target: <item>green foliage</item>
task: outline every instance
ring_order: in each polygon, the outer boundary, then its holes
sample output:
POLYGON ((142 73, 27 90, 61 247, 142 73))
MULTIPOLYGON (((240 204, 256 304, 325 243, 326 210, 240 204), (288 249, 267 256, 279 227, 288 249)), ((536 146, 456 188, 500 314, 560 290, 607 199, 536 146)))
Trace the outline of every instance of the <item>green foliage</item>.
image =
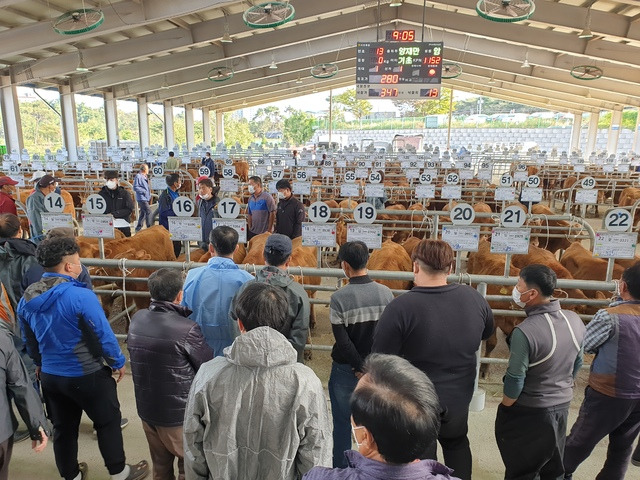
MULTIPOLYGON (((628 129, 634 131, 636 127, 636 124, 638 112, 636 109, 632 109, 628 110, 624 110, 622 113, 621 129, 628 129)), ((602 129, 606 129, 610 128, 611 124, 612 116, 612 112, 607 112, 600 115, 598 123, 598 128, 602 129)))
POLYGON ((238 142, 244 149, 256 140, 251 132, 249 123, 246 118, 239 119, 235 118, 231 113, 224 113, 224 131, 225 143, 228 147, 235 146, 238 142))
POLYGON ((338 95, 333 96, 333 102, 344 105, 345 109, 353 115, 357 119, 361 119, 372 112, 372 105, 368 100, 356 99, 356 91, 354 87, 353 89, 349 89, 338 95))
POLYGON ((288 115, 284 122, 284 137, 286 141, 293 145, 302 145, 311 139, 314 131, 313 127, 315 123, 315 118, 306 112, 289 107, 286 111, 288 115))
MULTIPOLYGON (((24 146, 31 153, 43 153, 48 148, 54 150, 62 147, 61 122, 60 116, 55 113, 51 108, 41 101, 30 101, 20 103, 20 108, 22 127, 24 146)), ((60 107, 59 102, 52 102, 55 108, 59 111, 60 107)))
MULTIPOLYGON (((402 117, 406 116, 413 117, 442 114, 447 114, 449 110, 452 90, 448 89, 442 88, 440 98, 436 100, 394 100, 393 103, 400 111, 402 117)), ((455 108, 456 102, 455 100, 453 103, 453 108, 455 108)))
POLYGON ((253 135, 264 140, 265 134, 268 132, 282 131, 284 124, 283 118, 279 108, 274 106, 268 106, 263 108, 259 108, 250 123, 250 128, 253 135))

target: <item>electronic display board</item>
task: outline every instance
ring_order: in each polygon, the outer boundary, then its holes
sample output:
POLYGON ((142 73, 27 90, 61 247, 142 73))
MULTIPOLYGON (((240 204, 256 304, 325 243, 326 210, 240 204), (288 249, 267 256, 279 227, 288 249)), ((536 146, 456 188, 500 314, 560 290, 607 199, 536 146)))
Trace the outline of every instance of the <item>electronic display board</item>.
POLYGON ((443 51, 443 42, 419 42, 409 41, 415 38, 415 32, 411 30, 395 30, 386 32, 386 37, 393 41, 357 43, 356 94, 357 98, 437 99, 440 95, 443 51))

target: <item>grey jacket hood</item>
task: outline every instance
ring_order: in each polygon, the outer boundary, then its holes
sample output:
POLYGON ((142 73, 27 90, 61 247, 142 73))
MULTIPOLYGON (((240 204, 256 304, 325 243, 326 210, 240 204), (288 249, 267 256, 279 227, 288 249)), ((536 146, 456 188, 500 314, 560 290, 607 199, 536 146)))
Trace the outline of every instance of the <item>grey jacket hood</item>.
POLYGON ((297 353, 285 336, 279 332, 272 328, 264 326, 253 329, 237 337, 232 345, 224 350, 224 356, 234 365, 249 367, 272 367, 286 365, 291 365, 297 363, 297 353))
POLYGON ((272 266, 267 266, 256 273, 256 279, 261 282, 266 282, 270 284, 275 286, 286 287, 295 282, 294 281, 293 278, 286 272, 276 267, 272 266))

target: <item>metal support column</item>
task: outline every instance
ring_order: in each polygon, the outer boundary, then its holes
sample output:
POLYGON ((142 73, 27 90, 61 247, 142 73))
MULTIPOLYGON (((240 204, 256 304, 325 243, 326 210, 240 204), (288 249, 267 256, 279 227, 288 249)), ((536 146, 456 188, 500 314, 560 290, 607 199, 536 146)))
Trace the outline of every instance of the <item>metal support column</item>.
POLYGON ((137 98, 138 112, 138 118, 139 140, 141 149, 143 150, 148 147, 149 147, 150 143, 149 118, 148 105, 145 97, 142 96, 137 98))
POLYGON ((598 129, 599 113, 595 112, 591 112, 590 117, 589 125, 588 127, 587 144, 585 152, 586 157, 596 150, 596 145, 598 129))
POLYGON ((62 122, 62 127, 63 141, 68 153, 68 160, 72 162, 77 160, 77 148, 79 141, 77 131, 77 119, 75 98, 70 86, 64 85, 59 86, 62 122))
POLYGON ((216 111, 216 145, 221 142, 224 142, 225 138, 224 137, 224 119, 223 112, 221 111, 216 111))
POLYGON ((208 149, 211 145, 211 128, 210 113, 210 109, 205 107, 206 108, 202 108, 203 136, 203 142, 208 149))
POLYGON ((573 115, 573 123, 571 135, 570 147, 570 151, 575 151, 579 150, 580 144, 580 139, 582 119, 582 113, 578 113, 573 115))
POLYGON ((15 149, 19 154, 24 147, 22 132, 22 127, 16 86, 12 85, 10 76, 0 76, 0 108, 2 116, 6 146, 9 153, 15 149))
POLYGON ((186 140, 187 148, 190 152, 195 145, 194 119, 194 115, 193 106, 189 105, 185 105, 185 116, 186 136, 186 140))
POLYGON ((640 150, 640 108, 638 108, 637 111, 637 118, 635 127, 634 138, 632 146, 632 151, 635 152, 639 152, 640 150))
POLYGON ((611 123, 608 133, 607 146, 607 152, 610 154, 616 154, 617 152, 621 126, 622 118, 622 109, 618 110, 613 110, 612 114, 611 123))
POLYGON ((171 102, 167 100, 163 102, 164 110, 164 134, 165 146, 168 150, 172 150, 175 144, 174 129, 174 125, 173 108, 171 102))
POLYGON ((118 129, 117 106, 117 102, 112 92, 104 92, 104 105, 107 140, 107 145, 111 147, 118 147, 118 129))

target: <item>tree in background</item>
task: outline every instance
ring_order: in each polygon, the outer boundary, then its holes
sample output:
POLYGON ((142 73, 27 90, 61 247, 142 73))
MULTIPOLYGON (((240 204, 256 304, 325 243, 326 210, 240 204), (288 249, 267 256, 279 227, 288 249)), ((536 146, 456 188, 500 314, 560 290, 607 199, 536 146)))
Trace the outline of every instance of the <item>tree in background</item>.
POLYGON ((231 113, 224 113, 224 131, 225 143, 228 147, 235 146, 238 142, 244 149, 256 140, 251 132, 249 123, 246 118, 239 119, 235 118, 231 113))
POLYGON ((255 137, 263 139, 267 132, 281 132, 284 126, 283 118, 279 108, 275 106, 266 106, 268 107, 259 108, 256 112, 250 123, 251 132, 255 137))
POLYGON ((316 119, 309 113, 289 107, 285 111, 287 115, 284 121, 284 137, 286 141, 293 145, 302 145, 312 138, 314 131, 313 127, 316 119))
MULTIPOLYGON (((61 120, 58 114, 42 101, 30 101, 20 103, 20 108, 24 146, 30 153, 43 153, 47 149, 54 151, 62 146, 61 120)), ((58 100, 51 104, 59 111, 60 105, 58 100)))
MULTIPOLYGON (((451 89, 442 88, 440 94, 440 98, 432 100, 393 100, 393 104, 400 112, 402 117, 420 117, 428 115, 448 114, 452 92, 451 89)), ((455 108, 456 102, 455 100, 453 103, 453 108, 455 108)))
POLYGON ((345 109, 353 115, 356 119, 360 120, 364 117, 368 116, 372 111, 372 105, 368 100, 356 99, 356 91, 354 87, 353 89, 349 89, 340 94, 333 96, 333 102, 344 105, 345 109))

